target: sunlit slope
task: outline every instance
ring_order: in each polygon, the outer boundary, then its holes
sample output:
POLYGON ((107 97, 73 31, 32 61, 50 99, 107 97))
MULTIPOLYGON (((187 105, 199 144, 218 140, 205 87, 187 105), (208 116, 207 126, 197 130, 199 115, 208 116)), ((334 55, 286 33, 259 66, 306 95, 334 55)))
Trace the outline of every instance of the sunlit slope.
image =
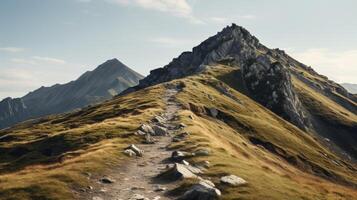
MULTIPOLYGON (((204 176, 209 176, 221 191, 223 199, 350 199, 354 199, 357 195, 355 188, 357 184, 356 165, 344 160, 320 142, 319 138, 315 138, 313 133, 304 132, 259 104, 244 94, 245 90, 239 77, 240 68, 218 65, 203 73, 172 81, 170 83, 178 83, 183 87, 176 97, 183 109, 179 111, 179 120, 187 125, 186 130, 191 135, 183 141, 171 144, 170 148, 191 151, 200 148, 209 148, 210 156, 191 158, 190 163, 207 160, 211 163, 204 176), (247 180, 248 184, 242 187, 228 188, 220 184, 219 178, 227 174, 234 174, 247 180), (212 110, 217 110, 217 116, 212 115, 212 110)), ((57 115, 44 118, 36 122, 26 122, 6 131, 0 132, 0 199, 73 199, 77 190, 88 185, 86 174, 103 174, 106 169, 125 165, 130 160, 121 153, 128 144, 141 142, 139 138, 133 134, 143 122, 150 120, 166 108, 161 98, 166 90, 163 84, 155 85, 82 110, 64 115, 57 115)), ((352 116, 343 118, 347 125, 355 122, 352 114, 343 109, 335 111, 345 112, 352 116)), ((295 87, 304 94, 310 91, 294 80, 295 87)), ((308 98, 319 100, 327 107, 331 108, 322 98, 313 93, 308 98)), ((186 187, 189 183, 177 182, 178 187, 186 187)))
POLYGON ((234 68, 222 66, 217 66, 208 73, 198 76, 192 76, 183 80, 186 86, 177 97, 187 110, 182 112, 182 120, 189 125, 190 138, 183 143, 175 145, 174 148, 180 148, 190 151, 199 148, 208 148, 212 150, 212 156, 203 158, 211 161, 213 166, 209 171, 209 176, 219 185, 219 177, 225 174, 235 174, 240 175, 249 182, 248 186, 239 188, 227 189, 221 186, 224 199, 279 199, 352 199, 356 197, 356 192, 353 188, 357 184, 356 166, 348 163, 338 157, 327 148, 321 145, 311 134, 302 131, 255 102, 249 98, 221 81, 223 80, 231 85, 239 84, 239 80, 235 79, 232 73, 238 75, 239 68, 234 68), (213 118, 209 111, 213 108, 218 109, 218 116, 213 118), (193 116, 193 120, 190 119, 189 115, 193 116))
POLYGON ((35 200, 42 199, 74 199, 73 192, 74 188, 86 187, 88 180, 85 174, 90 173, 96 174, 119 163, 125 158, 121 153, 123 148, 139 139, 132 134, 142 122, 147 120, 164 109, 164 103, 156 96, 161 96, 163 89, 159 86, 150 88, 94 106, 86 108, 80 111, 64 115, 57 115, 44 118, 36 122, 27 122, 5 131, 0 132, 0 200, 15 199, 22 200, 31 199, 35 200))

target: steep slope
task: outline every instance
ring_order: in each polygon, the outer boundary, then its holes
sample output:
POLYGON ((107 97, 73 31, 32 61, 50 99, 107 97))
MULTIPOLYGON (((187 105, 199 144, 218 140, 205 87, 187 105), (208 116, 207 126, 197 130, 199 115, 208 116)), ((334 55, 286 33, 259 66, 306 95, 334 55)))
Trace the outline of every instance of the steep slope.
POLYGON ((347 89, 350 93, 357 94, 357 84, 346 83, 342 83, 344 84, 340 84, 347 89))
POLYGON ((92 71, 86 72, 76 80, 63 85, 57 84, 50 87, 42 87, 34 91, 29 93, 23 97, 14 99, 7 98, 0 102, 0 128, 4 128, 25 120, 51 114, 66 112, 77 108, 81 108, 89 104, 96 103, 106 100, 126 89, 129 87, 135 86, 142 77, 141 75, 135 72, 120 62, 116 59, 112 59, 102 64, 92 71))
MULTIPOLYGON (((127 146, 145 141, 143 137, 135 134, 142 123, 150 123, 154 117, 163 113, 166 107, 164 99, 168 89, 174 87, 181 89, 171 98, 181 106, 173 120, 175 124, 183 123, 187 126, 175 134, 190 133, 187 137, 179 141, 172 142, 166 138, 162 139, 169 142, 161 148, 172 151, 176 149, 194 153, 197 149, 207 149, 210 153, 206 156, 197 156, 186 158, 193 165, 209 160, 209 167, 204 170, 203 178, 212 180, 222 193, 222 199, 332 199, 354 199, 357 195, 355 188, 357 184, 356 165, 342 159, 310 134, 304 132, 229 85, 241 85, 235 75, 241 68, 222 65, 213 65, 207 72, 149 87, 73 113, 48 117, 36 122, 27 122, 5 131, 0 132, 0 149, 2 153, 0 159, 0 199, 90 199, 111 196, 120 199, 122 194, 131 192, 151 196, 153 188, 141 188, 137 184, 145 178, 127 176, 128 166, 131 171, 141 171, 142 166, 130 163, 148 160, 145 165, 149 165, 158 157, 167 162, 164 154, 153 154, 149 151, 144 153, 143 157, 133 158, 127 157, 122 153, 127 146), (219 177, 233 173, 248 181, 247 185, 236 187, 228 187, 220 182, 219 177), (115 177, 113 187, 109 184, 102 184, 99 180, 103 177, 115 177), (116 190, 115 184, 129 185, 135 189, 125 188, 116 190)), ((161 182, 162 187, 176 185, 176 189, 160 194, 165 199, 175 199, 186 191, 196 180, 184 179, 169 183, 161 182)), ((156 176, 149 173, 145 176, 156 176)))
POLYGON ((206 40, 196 47, 193 48, 192 52, 184 52, 180 56, 164 67, 151 71, 149 76, 141 80, 139 85, 133 88, 126 90, 123 94, 159 83, 187 76, 201 72, 209 65, 217 63, 233 66, 239 66, 241 69, 237 75, 236 79, 240 79, 239 91, 247 95, 277 114, 303 130, 316 133, 319 136, 324 137, 334 145, 337 145, 342 154, 349 154, 347 157, 357 158, 357 153, 356 148, 357 140, 355 132, 357 132, 357 125, 354 117, 357 113, 357 101, 356 96, 351 94, 339 84, 335 83, 324 76, 318 74, 311 68, 299 62, 292 58, 283 51, 278 49, 270 49, 261 44, 257 38, 253 36, 245 29, 234 24, 225 28, 220 32, 206 40), (306 89, 311 89, 322 97, 328 99, 329 102, 343 108, 340 112, 333 115, 332 107, 326 107, 326 114, 315 110, 319 109, 316 103, 320 101, 316 95, 309 99, 302 88, 297 88, 298 80, 303 83, 306 89), (353 114, 351 123, 342 123, 340 118, 345 118, 345 110, 353 114), (310 105, 315 102, 314 106, 310 105))

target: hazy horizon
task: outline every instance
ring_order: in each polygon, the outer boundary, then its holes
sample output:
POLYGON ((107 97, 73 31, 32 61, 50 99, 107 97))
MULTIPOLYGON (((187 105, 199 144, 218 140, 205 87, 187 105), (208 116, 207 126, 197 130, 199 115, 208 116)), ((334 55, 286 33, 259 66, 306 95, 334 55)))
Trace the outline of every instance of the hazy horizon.
POLYGON ((150 70, 166 65, 183 51, 187 51, 231 23, 243 26, 268 47, 282 49, 298 60, 313 67, 316 71, 339 83, 357 83, 357 22, 350 19, 356 19, 357 15, 354 8, 357 7, 357 2, 351 0, 333 1, 327 2, 320 0, 312 2, 307 0, 291 2, 276 0, 265 2, 261 0, 243 1, 226 0, 222 1, 184 0, 171 1, 167 0, 78 0, 48 1, 34 0, 28 1, 18 0, 5 0, 0 2, 0 85, 0 99, 7 97, 20 97, 42 86, 49 86, 74 80, 86 71, 90 70, 109 59, 116 58, 134 70, 146 76, 150 70))

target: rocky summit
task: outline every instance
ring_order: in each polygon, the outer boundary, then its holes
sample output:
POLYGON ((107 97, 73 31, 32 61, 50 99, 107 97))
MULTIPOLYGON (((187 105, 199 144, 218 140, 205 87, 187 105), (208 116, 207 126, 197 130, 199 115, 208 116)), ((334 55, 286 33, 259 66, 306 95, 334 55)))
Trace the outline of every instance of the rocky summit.
POLYGON ((62 85, 58 84, 48 87, 42 87, 20 98, 6 98, 0 102, 0 129, 16 124, 16 123, 30 119, 34 119, 45 115, 61 113, 84 107, 91 104, 98 103, 111 98, 129 87, 135 86, 142 77, 141 75, 132 70, 116 59, 111 59, 100 65, 95 70, 86 72, 76 80, 62 85))
MULTIPOLYGON (((55 115, 45 116, 37 120, 28 121, 0 131, 0 199, 8 200, 63 199, 99 199, 166 200, 176 199, 189 200, 245 199, 304 199, 308 200, 337 199, 349 200, 357 198, 357 165, 357 101, 356 97, 341 86, 291 57, 281 50, 268 48, 244 28, 233 24, 193 48, 192 52, 185 52, 164 67, 154 70, 137 84, 116 95, 122 88, 110 81, 114 79, 135 84, 135 77, 131 71, 122 72, 117 60, 110 60, 94 71, 86 73, 76 81, 56 88, 70 88, 59 93, 64 96, 78 97, 82 103, 87 101, 79 98, 86 94, 113 97, 106 101, 77 110, 55 115), (111 83, 103 89, 95 87, 106 81, 111 83), (88 90, 80 89, 83 83, 87 83, 88 90), (118 78, 118 74, 125 75, 118 78)), ((38 101, 45 108, 47 102, 56 102, 53 96, 44 96, 47 100, 33 98, 43 96, 38 92, 34 92, 20 99, 4 99, 0 109, 7 108, 6 116, 17 112, 25 116, 32 107, 29 100, 38 101)))

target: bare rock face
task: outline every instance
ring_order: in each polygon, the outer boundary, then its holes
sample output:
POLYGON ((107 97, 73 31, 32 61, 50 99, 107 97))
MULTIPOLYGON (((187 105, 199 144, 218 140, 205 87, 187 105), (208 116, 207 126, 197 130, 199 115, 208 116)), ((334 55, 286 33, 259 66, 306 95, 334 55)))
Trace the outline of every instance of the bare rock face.
POLYGON ((250 58, 255 57, 256 53, 256 49, 265 49, 267 48, 260 44, 258 39, 251 35, 247 30, 242 27, 232 24, 232 26, 228 26, 216 35, 209 38, 196 47, 193 48, 192 52, 184 52, 177 58, 173 59, 173 61, 164 67, 156 69, 150 72, 150 75, 140 81, 137 89, 147 87, 159 83, 168 81, 186 76, 201 71, 204 66, 228 58, 238 64, 243 64, 250 58))
POLYGON ((309 122, 303 111, 304 110, 300 101, 294 91, 291 80, 290 74, 287 68, 278 62, 272 62, 268 56, 260 56, 255 59, 253 59, 246 65, 244 65, 242 74, 245 85, 255 100, 297 126, 302 129, 306 129, 309 125, 309 122))

